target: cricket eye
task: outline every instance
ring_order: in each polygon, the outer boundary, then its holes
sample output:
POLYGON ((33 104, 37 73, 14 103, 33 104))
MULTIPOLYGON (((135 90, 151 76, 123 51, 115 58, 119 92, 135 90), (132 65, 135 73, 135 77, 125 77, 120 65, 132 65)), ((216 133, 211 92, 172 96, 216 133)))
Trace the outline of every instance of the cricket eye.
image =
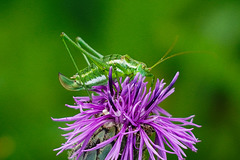
POLYGON ((146 67, 146 65, 144 64, 142 64, 142 68, 145 69, 146 67))

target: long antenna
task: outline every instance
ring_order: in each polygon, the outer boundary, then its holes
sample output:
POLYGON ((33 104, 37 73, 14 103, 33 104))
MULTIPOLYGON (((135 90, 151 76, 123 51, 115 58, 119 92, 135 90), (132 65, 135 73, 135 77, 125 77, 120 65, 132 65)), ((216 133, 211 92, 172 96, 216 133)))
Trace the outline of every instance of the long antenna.
MULTIPOLYGON (((153 68, 165 60, 167 59, 163 59, 172 51, 172 50, 176 44, 178 40, 179 36, 176 36, 175 40, 174 41, 168 50, 163 56, 160 60, 151 67, 149 68, 152 69, 153 68)), ((170 58, 167 57, 168 60, 170 58)), ((173 58, 173 55, 172 56, 173 58)))
POLYGON ((172 50, 176 44, 178 40, 179 36, 176 36, 174 41, 168 50, 163 56, 161 59, 164 59, 172 50))
MULTIPOLYGON (((168 59, 173 58, 173 57, 185 54, 194 53, 204 53, 204 51, 183 51, 185 52, 180 52, 172 55, 166 58, 162 59, 161 59, 155 64, 151 67, 150 66, 150 70, 156 66, 157 65, 163 62, 168 59)), ((211 53, 212 55, 212 52, 209 52, 205 51, 205 53, 211 53)))

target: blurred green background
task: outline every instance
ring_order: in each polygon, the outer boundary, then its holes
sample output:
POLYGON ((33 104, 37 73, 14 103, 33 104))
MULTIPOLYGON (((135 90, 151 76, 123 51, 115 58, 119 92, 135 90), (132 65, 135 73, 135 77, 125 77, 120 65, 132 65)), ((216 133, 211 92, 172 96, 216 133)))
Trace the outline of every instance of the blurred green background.
MULTIPOLYGON (((204 51, 201 53, 184 55, 170 59, 153 69, 153 73, 159 78, 164 78, 168 84, 176 72, 180 70, 180 76, 175 86, 177 91, 165 101, 161 106, 171 113, 174 117, 185 117, 195 114, 194 122, 203 126, 194 130, 194 134, 203 142, 197 144, 198 152, 196 153, 186 149, 187 159, 196 160, 206 160, 237 159, 240 146, 240 122, 239 118, 240 108, 240 87, 239 83, 240 53, 240 1, 232 0, 204 0, 200 1, 186 0, 177 1, 157 0, 146 1, 126 0, 113 0, 109 1, 91 0, 87 1, 77 0, 68 1, 64 0, 40 1, 13 0, 9 1, 1 1, 0 10, 0 93, 0 160, 20 160, 67 159, 67 152, 63 153, 57 157, 53 149, 58 147, 65 141, 61 134, 65 133, 57 128, 65 123, 53 122, 50 117, 62 117, 75 115, 77 111, 67 108, 63 104, 74 104, 72 96, 84 95, 86 92, 71 92, 63 89, 58 80, 58 71, 68 76, 72 76, 76 71, 59 36, 63 31, 73 38, 80 36, 94 48, 104 55, 116 53, 121 54, 128 54, 135 59, 142 61, 151 66, 168 50, 177 35, 179 39, 171 54, 183 51, 204 51)), ((79 53, 73 50, 73 54, 80 68, 84 68, 87 64, 79 53)), ((169 155, 169 159, 177 159, 177 157, 169 155)))

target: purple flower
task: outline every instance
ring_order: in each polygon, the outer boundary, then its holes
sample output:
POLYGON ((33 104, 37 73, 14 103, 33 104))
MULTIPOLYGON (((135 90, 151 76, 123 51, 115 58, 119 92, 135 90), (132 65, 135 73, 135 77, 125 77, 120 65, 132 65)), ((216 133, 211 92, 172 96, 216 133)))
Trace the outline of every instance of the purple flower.
POLYGON ((166 87, 164 89, 165 83, 161 80, 157 79, 154 90, 147 90, 147 82, 143 82, 145 78, 138 74, 131 80, 127 77, 123 82, 120 77, 120 83, 112 81, 112 70, 110 67, 108 86, 96 86, 91 90, 96 93, 92 95, 92 99, 91 103, 89 97, 73 97, 77 104, 73 106, 67 105, 68 107, 76 109, 80 111, 76 116, 57 119, 52 119, 55 121, 75 121, 71 124, 66 124, 67 128, 60 128, 65 131, 69 131, 69 133, 62 135, 68 140, 59 148, 54 150, 61 150, 57 153, 59 154, 65 150, 73 150, 73 151, 69 158, 79 159, 82 155, 95 150, 98 150, 110 144, 111 144, 111 147, 106 155, 105 159, 122 159, 124 160, 143 159, 143 152, 147 149, 150 159, 167 159, 166 153, 175 154, 179 157, 177 158, 181 160, 186 156, 183 150, 189 148, 196 153, 197 149, 193 146, 199 141, 192 132, 193 128, 184 128, 184 126, 192 126, 201 127, 193 123, 193 116, 185 118, 174 118, 166 111, 162 108, 158 106, 161 102, 174 92, 173 84, 174 84, 178 77, 179 73, 177 72, 171 83, 166 87), (97 141, 94 138, 96 134, 103 130, 110 131, 113 127, 115 131, 113 135, 97 141), (150 140, 150 136, 154 135, 155 132, 155 141, 150 140))

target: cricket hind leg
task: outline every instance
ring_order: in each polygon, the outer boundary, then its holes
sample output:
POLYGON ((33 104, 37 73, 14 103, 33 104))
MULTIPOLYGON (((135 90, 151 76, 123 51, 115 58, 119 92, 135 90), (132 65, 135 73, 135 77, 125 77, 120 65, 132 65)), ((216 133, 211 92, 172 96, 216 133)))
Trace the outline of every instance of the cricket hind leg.
POLYGON ((78 43, 89 51, 89 53, 90 53, 98 57, 99 58, 103 58, 104 56, 99 53, 86 43, 81 37, 77 37, 76 39, 77 43, 78 43))
MULTIPOLYGON (((88 52, 80 46, 81 44, 79 45, 76 43, 71 39, 64 33, 61 34, 62 39, 67 41, 74 45, 76 48, 80 50, 81 54, 85 54, 87 57, 88 58, 100 69, 102 70, 106 68, 107 69, 109 69, 109 65, 105 63, 102 59, 88 52)), ((87 45, 84 43, 82 43, 82 41, 79 42, 83 44, 81 45, 87 45)), ((99 54, 100 57, 101 57, 103 56, 99 54)))
MULTIPOLYGON (((80 81, 84 84, 82 85, 85 90, 87 93, 91 101, 92 99, 92 97, 90 92, 86 87, 85 83, 82 81, 80 71, 77 66, 75 61, 72 55, 68 46, 65 41, 64 36, 62 36, 62 39, 65 46, 74 65, 76 69, 78 74, 80 74, 79 77, 80 81)), ((77 85, 76 81, 67 79, 66 77, 60 74, 59 73, 59 78, 60 82, 63 86, 65 88, 69 90, 73 89, 74 91, 75 89, 75 88, 77 85)))
MULTIPOLYGON (((88 66, 92 66, 91 65, 86 55, 84 53, 82 54, 88 65, 88 66)), ((77 45, 82 48, 82 46, 77 42, 79 41, 76 41, 77 45)))

